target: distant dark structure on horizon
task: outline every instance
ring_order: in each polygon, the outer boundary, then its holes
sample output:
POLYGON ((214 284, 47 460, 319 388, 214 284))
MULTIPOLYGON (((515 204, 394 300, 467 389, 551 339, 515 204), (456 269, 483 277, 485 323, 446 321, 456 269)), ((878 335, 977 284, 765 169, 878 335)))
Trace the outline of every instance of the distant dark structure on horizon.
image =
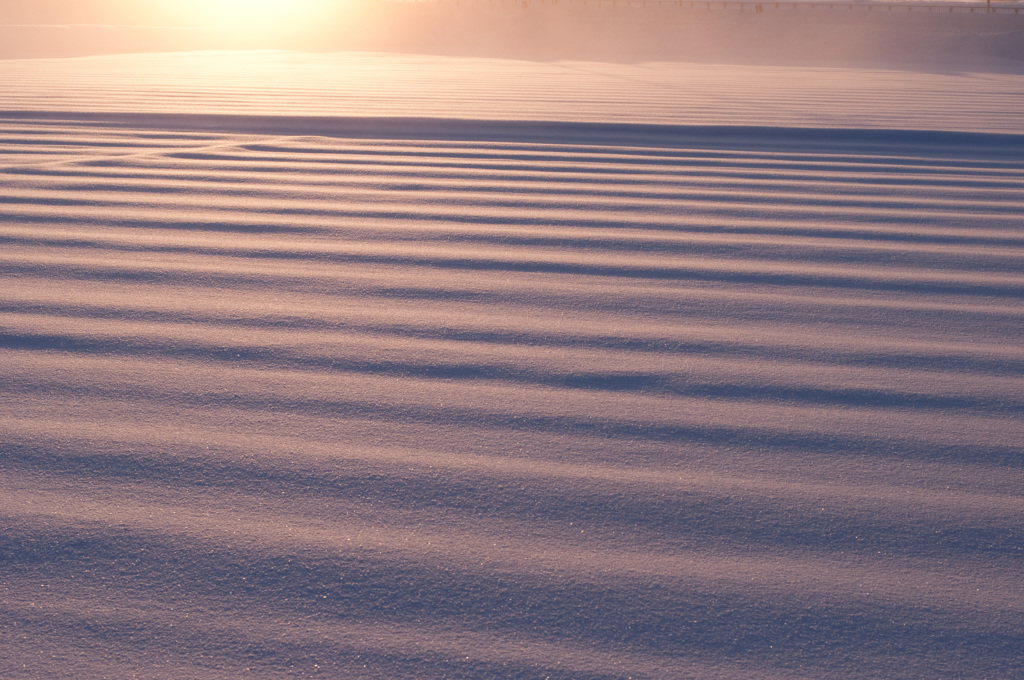
POLYGON ((388 48, 434 53, 549 60, 570 59, 627 61, 668 60, 788 65, 861 66, 932 63, 955 69, 992 68, 1019 70, 1024 58, 1024 0, 919 1, 815 0, 366 0, 388 26, 388 48))
POLYGON ((456 6, 481 4, 518 5, 526 8, 540 5, 574 7, 673 7, 711 11, 730 11, 762 13, 766 9, 798 11, 846 9, 850 11, 873 12, 914 12, 968 14, 1024 14, 1024 4, 1013 0, 986 0, 982 2, 961 2, 945 3, 931 2, 927 0, 902 2, 875 2, 862 0, 846 1, 799 0, 786 2, 759 2, 748 0, 377 0, 389 3, 420 3, 443 4, 456 6))

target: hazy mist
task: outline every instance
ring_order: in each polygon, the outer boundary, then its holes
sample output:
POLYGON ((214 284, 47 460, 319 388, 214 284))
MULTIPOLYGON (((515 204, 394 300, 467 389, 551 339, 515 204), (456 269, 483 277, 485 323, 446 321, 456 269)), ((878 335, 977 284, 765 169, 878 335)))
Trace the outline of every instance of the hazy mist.
POLYGON ((262 12, 233 11, 238 3, 134 2, 119 0, 11 2, 0 3, 0 57, 15 58, 208 49, 284 49, 315 52, 343 50, 393 51, 470 56, 492 56, 539 60, 578 59, 621 61, 668 60, 787 64, 926 64, 930 67, 968 68, 981 63, 987 70, 1017 70, 1024 67, 1024 15, 979 15, 915 12, 868 12, 863 5, 853 9, 778 8, 766 2, 763 13, 705 8, 526 3, 444 2, 417 3, 308 0, 304 10, 281 22, 270 3, 262 12))

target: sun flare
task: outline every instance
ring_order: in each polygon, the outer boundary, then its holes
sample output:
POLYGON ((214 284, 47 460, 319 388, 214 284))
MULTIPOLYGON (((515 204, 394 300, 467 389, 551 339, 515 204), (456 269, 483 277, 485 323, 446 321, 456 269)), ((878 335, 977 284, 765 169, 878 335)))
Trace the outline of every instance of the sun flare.
POLYGON ((241 35, 260 33, 270 33, 285 32, 316 27, 331 16, 347 0, 157 0, 161 13, 179 23, 241 35))

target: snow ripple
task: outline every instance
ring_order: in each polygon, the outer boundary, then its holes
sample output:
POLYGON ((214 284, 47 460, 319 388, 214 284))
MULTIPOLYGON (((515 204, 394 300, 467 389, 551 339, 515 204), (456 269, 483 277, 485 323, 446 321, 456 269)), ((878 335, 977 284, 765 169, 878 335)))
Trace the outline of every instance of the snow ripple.
POLYGON ((639 678, 1013 677, 1024 649, 1022 443, 1024 403, 1024 137, 1003 134, 380 119, 316 119, 168 114, 8 113, 0 122, 0 640, 3 677, 639 678))

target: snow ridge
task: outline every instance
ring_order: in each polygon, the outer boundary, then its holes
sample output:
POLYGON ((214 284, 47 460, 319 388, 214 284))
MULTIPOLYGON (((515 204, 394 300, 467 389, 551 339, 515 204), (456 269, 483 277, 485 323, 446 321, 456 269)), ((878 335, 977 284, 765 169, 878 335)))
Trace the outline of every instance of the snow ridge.
POLYGON ((974 133, 418 120, 72 113, 4 113, 0 125, 0 669, 2 677, 292 678, 900 678, 1015 677, 1024 647, 1022 441, 1024 402, 1024 136, 974 133))

